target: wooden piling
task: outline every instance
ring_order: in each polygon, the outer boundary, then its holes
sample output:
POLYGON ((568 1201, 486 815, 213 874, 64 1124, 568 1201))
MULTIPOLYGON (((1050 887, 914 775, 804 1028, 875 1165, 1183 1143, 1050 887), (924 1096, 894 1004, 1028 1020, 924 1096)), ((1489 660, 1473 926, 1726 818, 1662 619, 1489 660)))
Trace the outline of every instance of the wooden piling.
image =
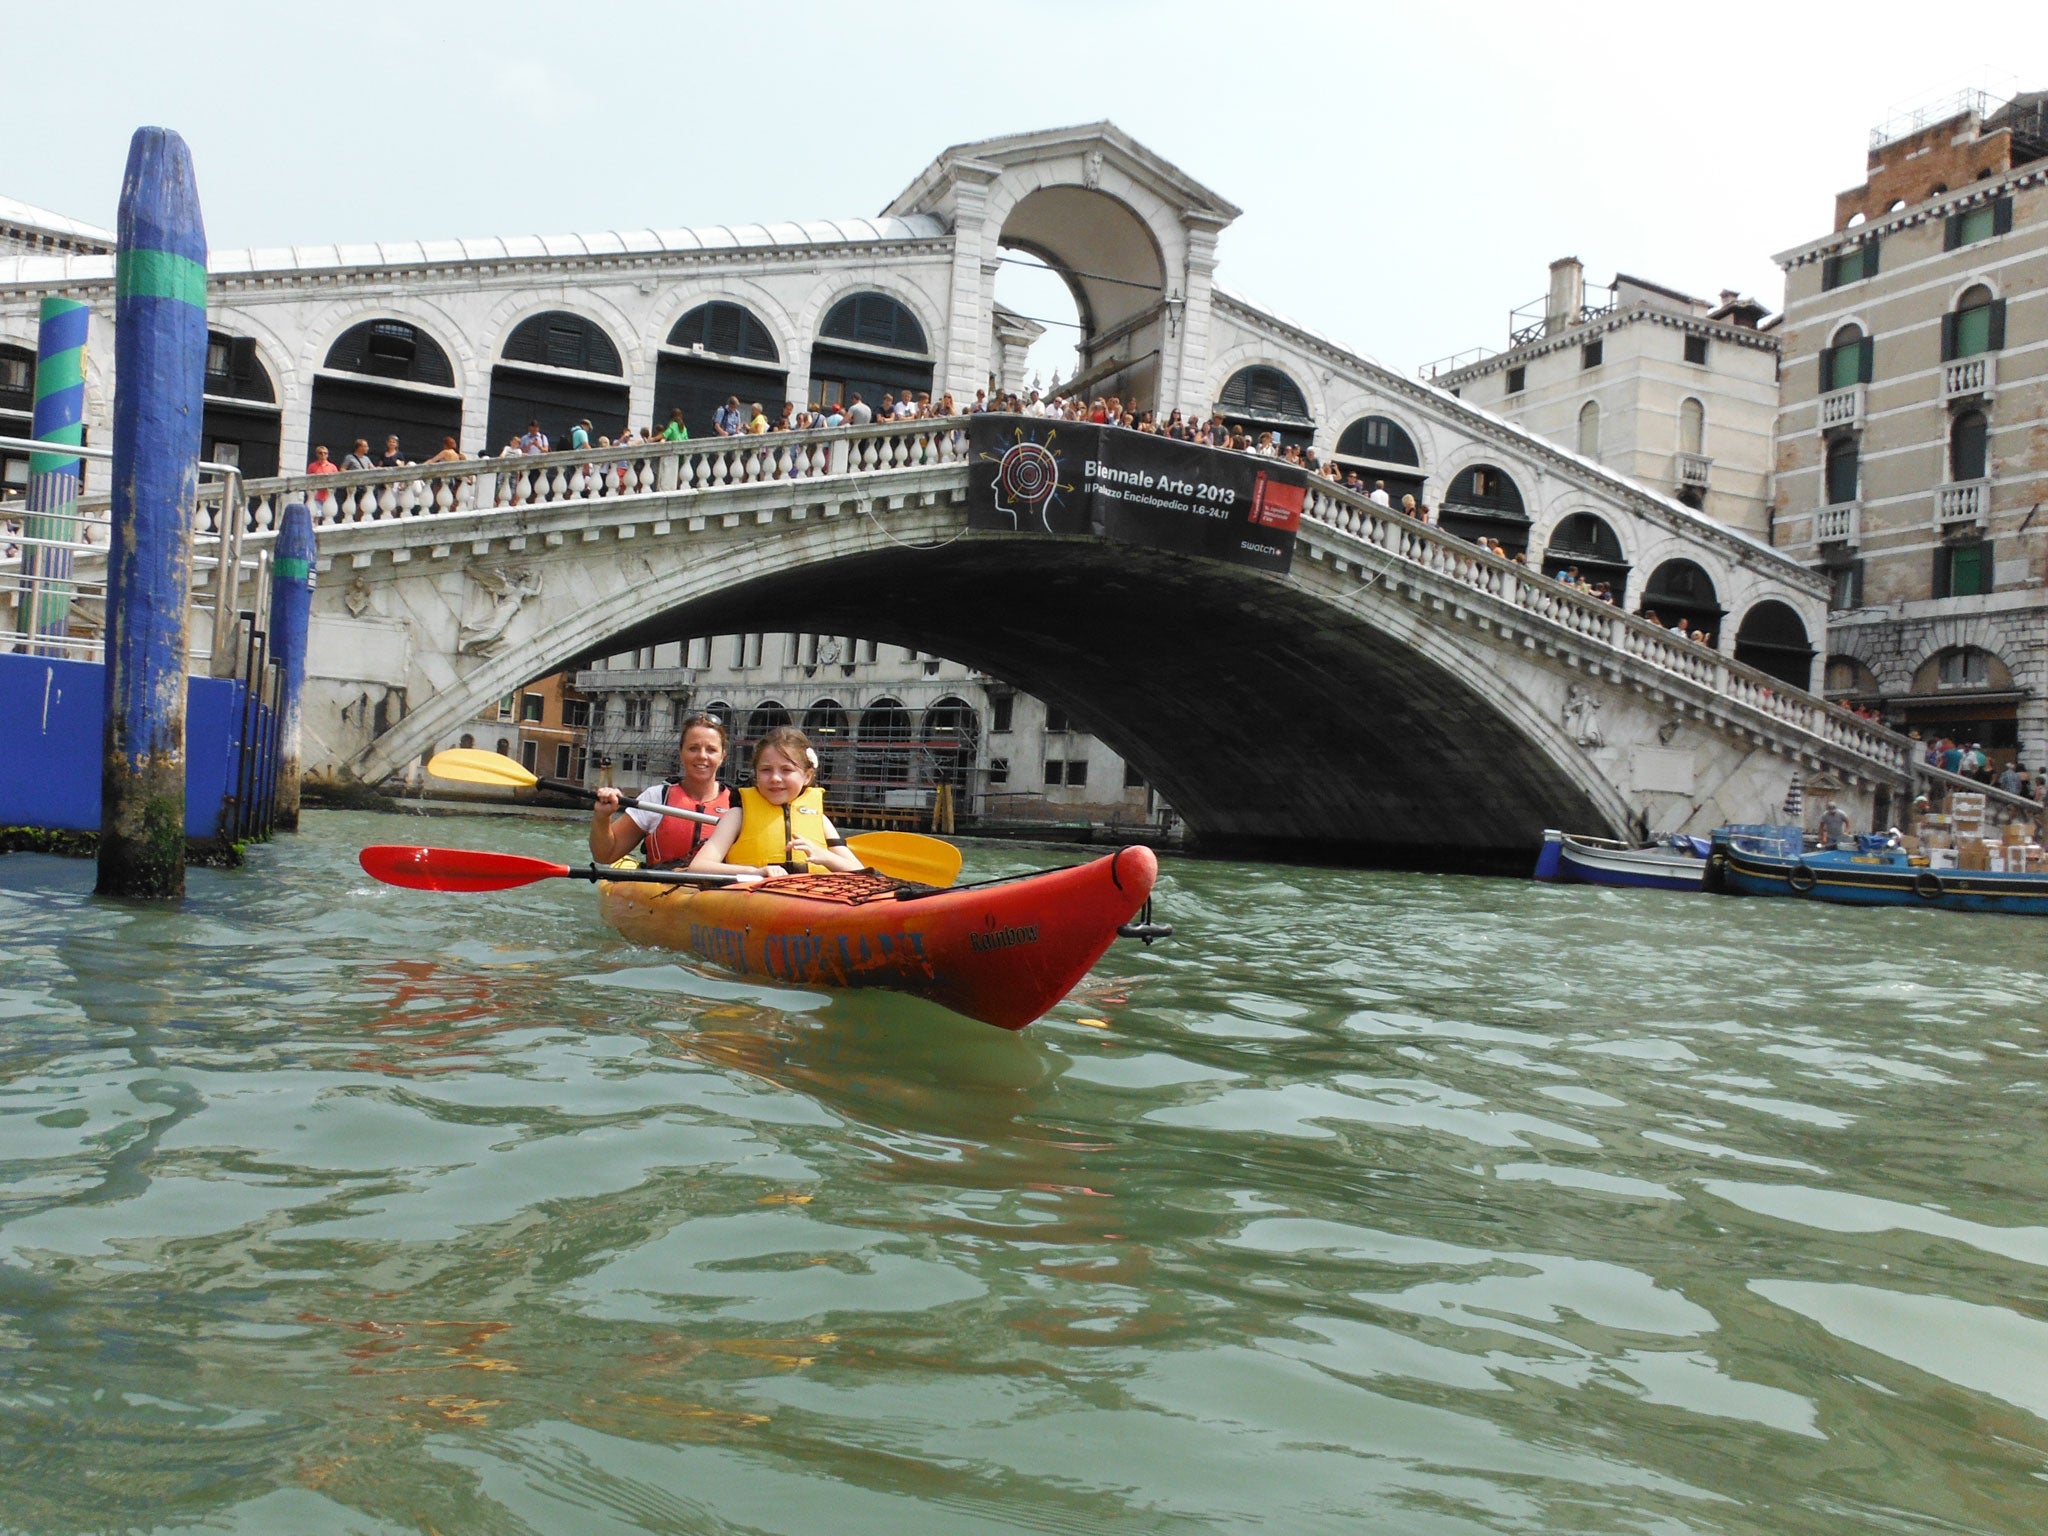
POLYGON ((116 384, 112 444, 111 529, 107 562, 105 708, 97 891, 105 896, 180 898, 184 891, 187 641, 206 349, 206 245, 190 152, 179 134, 145 126, 132 137, 119 208, 116 263, 116 384))
POLYGON ((301 776, 301 708, 312 585, 317 549, 310 509, 302 502, 286 506, 277 537, 273 559, 271 598, 271 644, 281 677, 276 762, 275 826, 286 831, 299 828, 301 776))

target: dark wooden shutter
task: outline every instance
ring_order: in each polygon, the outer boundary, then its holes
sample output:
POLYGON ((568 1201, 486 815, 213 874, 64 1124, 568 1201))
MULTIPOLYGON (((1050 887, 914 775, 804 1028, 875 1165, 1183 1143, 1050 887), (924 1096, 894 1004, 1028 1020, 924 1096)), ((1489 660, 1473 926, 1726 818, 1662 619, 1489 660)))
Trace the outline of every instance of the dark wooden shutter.
POLYGON ((1998 199, 1993 206, 1993 235, 2001 235, 2009 233, 2012 227, 2012 200, 2009 196, 1998 199))
POLYGON ((1956 356, 1958 324, 1959 314, 1953 311, 1943 314, 1941 329, 1941 357, 1944 362, 1953 360, 1956 356))
POLYGON ((1867 278, 1877 275, 1879 268, 1879 257, 1881 241, 1878 237, 1871 237, 1863 246, 1863 263, 1862 276, 1867 278))
POLYGON ((1819 379, 1819 394, 1826 395, 1833 390, 1833 358, 1835 349, 1831 347, 1823 347, 1819 353, 1820 374, 1819 379))
POLYGON ((1988 332, 1987 351, 2001 351, 2005 343, 2005 319, 2006 301, 2001 298, 1991 303, 1988 321, 1988 332))
POLYGON ((1874 370, 1874 337, 1867 336, 1859 343, 1860 351, 1858 366, 1858 381, 1867 384, 1872 381, 1874 370))
POLYGON ((1964 215, 1959 212, 1948 216, 1945 221, 1944 250, 1955 250, 1961 243, 1962 224, 1964 215))

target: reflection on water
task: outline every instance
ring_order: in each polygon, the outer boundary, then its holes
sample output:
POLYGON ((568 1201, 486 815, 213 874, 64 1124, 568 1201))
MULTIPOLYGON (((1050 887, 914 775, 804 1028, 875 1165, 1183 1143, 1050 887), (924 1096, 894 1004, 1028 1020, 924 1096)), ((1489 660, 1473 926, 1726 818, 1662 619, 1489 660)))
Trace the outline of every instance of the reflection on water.
MULTIPOLYGON (((2037 1531, 2048 1526, 2048 1225, 2043 1222, 2043 930, 2022 921, 1537 887, 1511 882, 1169 862, 1158 900, 1180 936, 1148 952, 1122 945, 1054 1016, 1014 1037, 903 999, 794 991, 721 977, 610 936, 580 886, 448 898, 375 886, 352 863, 360 844, 421 839, 551 853, 564 829, 323 814, 239 872, 197 872, 181 913, 94 903, 89 865, 17 856, 0 861, 0 1528, 303 1531, 1315 1530, 1637 1532, 2037 1531)), ((1029 849, 976 848, 976 875, 1046 861, 1029 849)))

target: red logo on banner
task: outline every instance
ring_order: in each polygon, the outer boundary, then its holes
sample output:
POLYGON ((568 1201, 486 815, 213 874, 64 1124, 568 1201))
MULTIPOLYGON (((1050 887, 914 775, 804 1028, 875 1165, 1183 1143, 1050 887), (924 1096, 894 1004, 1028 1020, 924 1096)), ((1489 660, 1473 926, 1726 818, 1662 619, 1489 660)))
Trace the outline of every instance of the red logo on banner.
POLYGON ((1290 531, 1297 530, 1305 503, 1306 485, 1273 484, 1263 469, 1256 478, 1249 520, 1255 525, 1290 531))

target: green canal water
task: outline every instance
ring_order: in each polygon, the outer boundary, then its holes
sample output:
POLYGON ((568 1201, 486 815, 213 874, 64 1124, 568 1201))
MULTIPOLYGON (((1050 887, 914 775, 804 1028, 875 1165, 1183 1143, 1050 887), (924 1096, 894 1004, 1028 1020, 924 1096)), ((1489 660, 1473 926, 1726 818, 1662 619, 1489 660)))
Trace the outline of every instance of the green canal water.
MULTIPOLYGON (((2048 1523, 2048 1175, 2043 1169, 2048 927, 2019 920, 1538 887, 1519 882, 1168 861, 1158 901, 1179 936, 1149 951, 1121 944, 1056 1014, 1014 1037, 900 999, 819 995, 739 982, 624 943, 598 925, 589 889, 556 881, 496 896, 442 897, 376 886, 353 863, 362 843, 422 841, 572 857, 574 826, 323 813, 234 872, 197 871, 177 913, 94 902, 89 864, 13 855, 0 875, 0 1528, 12 1532, 1362 1532, 2040 1532, 2048 1523)), ((973 846, 970 876, 1060 861, 1046 850, 973 846)))

